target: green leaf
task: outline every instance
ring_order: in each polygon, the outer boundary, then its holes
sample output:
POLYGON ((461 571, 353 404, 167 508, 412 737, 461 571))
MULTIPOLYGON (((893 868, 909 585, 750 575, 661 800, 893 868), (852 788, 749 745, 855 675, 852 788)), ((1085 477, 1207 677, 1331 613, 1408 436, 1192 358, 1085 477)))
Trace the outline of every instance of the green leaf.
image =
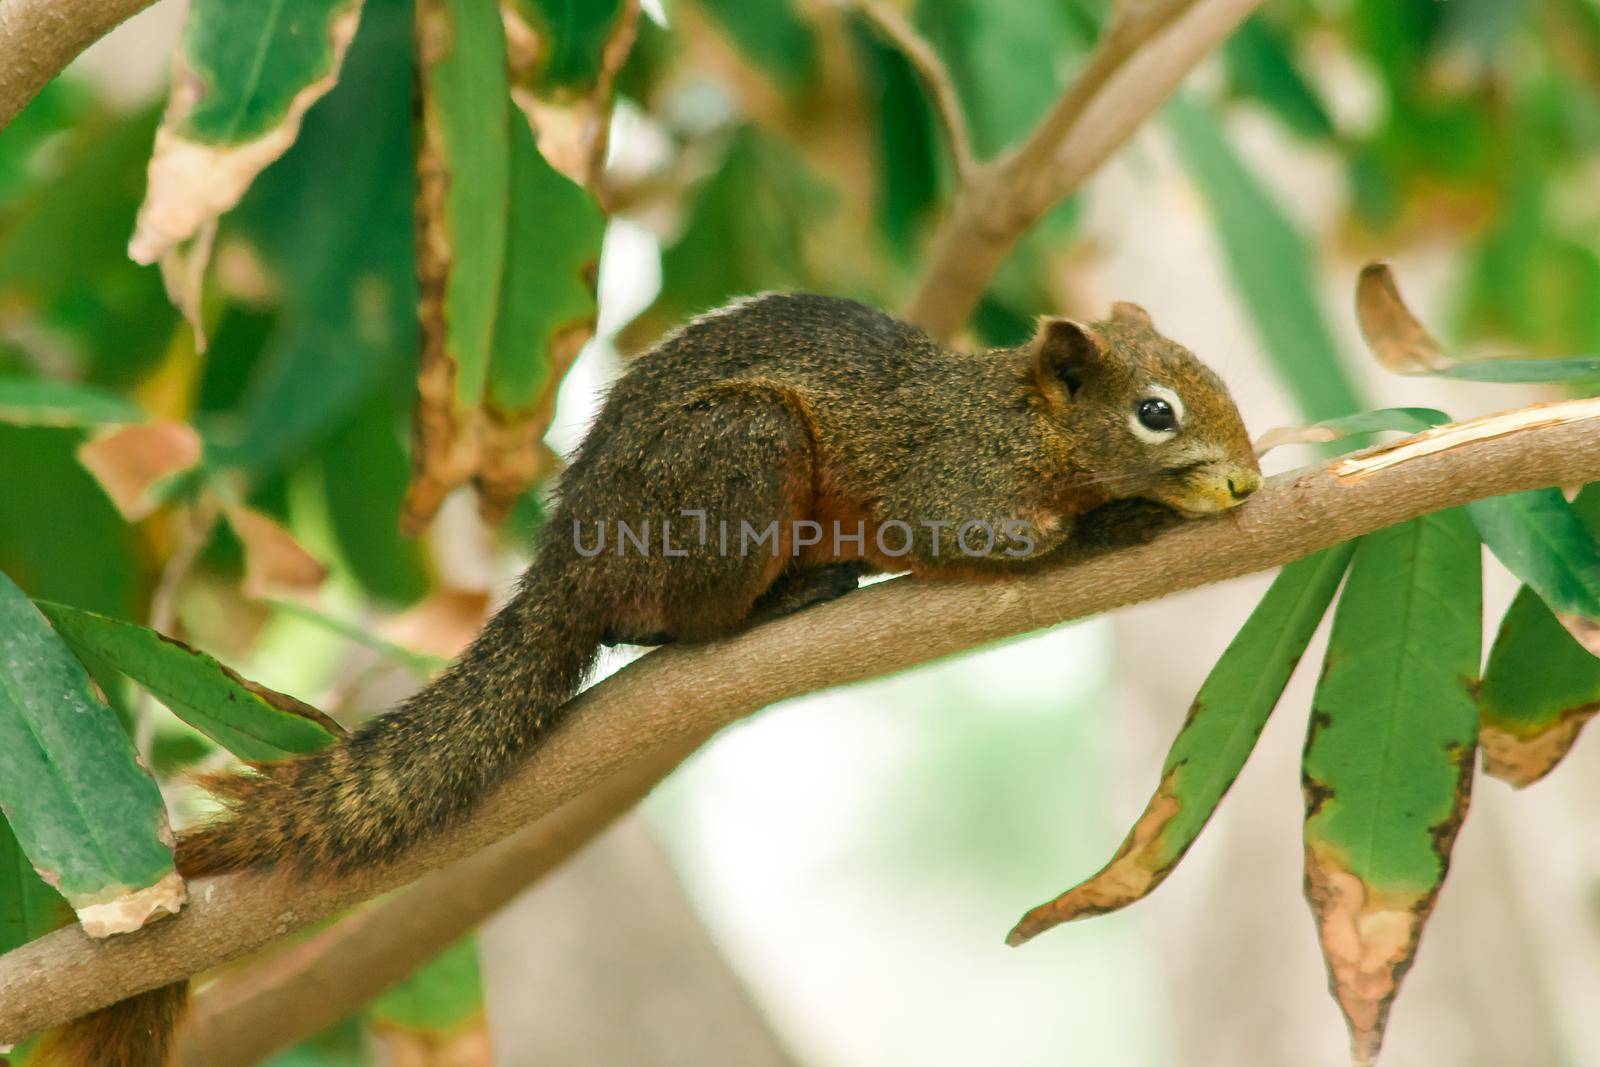
POLYGON ((1326 420, 1303 427, 1288 427, 1269 430, 1256 441, 1255 449, 1258 456, 1283 445, 1328 443, 1350 437, 1385 431, 1416 433, 1451 421, 1450 416, 1440 410, 1425 408, 1384 408, 1335 419, 1326 420))
POLYGON ((1337 432, 1343 436, 1382 431, 1396 431, 1408 433, 1415 433, 1452 421, 1449 415, 1436 409, 1416 407, 1399 407, 1379 409, 1335 419, 1325 420, 1315 425, 1337 432))
MULTIPOLYGON (((1517 595, 1502 622, 1490 654, 1483 683, 1481 729, 1485 771, 1520 788, 1543 778, 1565 757, 1585 723, 1600 710, 1600 660, 1576 640, 1533 588, 1525 586, 1517 595)), ((1591 533, 1600 534, 1600 483, 1586 488, 1572 506, 1591 533)))
POLYGON ((93 694, 91 679, 29 599, 5 576, 0 573, 0 807, 35 868, 68 899, 92 937, 136 929, 157 911, 176 912, 183 901, 183 884, 173 868, 172 837, 159 789, 141 766, 115 714, 93 694))
POLYGON ((1468 806, 1479 713, 1475 696, 1481 645, 1481 568, 1479 543, 1466 513, 1456 508, 1370 534, 1359 544, 1336 615, 1304 755, 1306 886, 1335 995, 1350 1027, 1354 1059, 1369 1063, 1378 1053, 1390 1009, 1447 870, 1453 840, 1468 806))
POLYGON ((410 473, 410 464, 400 423, 390 398, 375 391, 319 450, 322 474, 322 487, 332 531, 345 565, 370 595, 392 604, 409 605, 425 596, 430 585, 424 546, 398 532, 398 521, 410 473))
POLYGON ((241 759, 252 761, 274 760, 319 749, 335 741, 344 731, 319 711, 296 700, 247 681, 210 656, 152 630, 61 604, 41 602, 37 605, 61 637, 80 655, 92 658, 133 679, 183 720, 241 759))
POLYGON ((1234 150, 1211 112, 1190 95, 1179 94, 1167 108, 1166 123, 1179 155, 1212 216, 1228 267, 1267 353, 1307 419, 1318 420, 1350 414, 1361 407, 1358 390, 1345 369, 1316 293, 1315 256, 1297 227, 1234 150))
MULTIPOLYGON (((259 179, 229 222, 240 227, 259 250, 266 267, 282 284, 284 305, 238 410, 207 429, 208 460, 240 469, 256 485, 269 479, 324 440, 385 383, 412 379, 415 365, 417 291, 413 264, 412 33, 409 4, 398 0, 367 0, 359 29, 347 55, 338 86, 307 116, 295 146, 259 179)), ((415 387, 396 389, 396 401, 408 411, 415 387)))
POLYGON ((71 601, 112 615, 132 616, 141 601, 139 561, 142 551, 136 529, 123 521, 107 496, 74 455, 85 436, 75 429, 0 427, 0 568, 33 595, 71 601))
MULTIPOLYGON (((345 51, 356 31, 361 0, 260 0, 243 4, 225 0, 195 0, 190 5, 174 66, 173 89, 151 159, 148 185, 128 254, 139 263, 155 263, 200 233, 203 228, 237 203, 256 176, 293 144, 306 111, 335 85, 345 51)), ((208 242, 201 240, 198 255, 205 257, 208 242)))
POLYGON ((190 5, 179 54, 189 76, 197 78, 205 89, 176 127, 186 138, 207 144, 236 144, 262 136, 283 123, 295 99, 307 86, 337 70, 337 53, 329 27, 339 17, 351 17, 359 8, 359 0, 261 0, 245 5, 222 0, 196 0, 190 5))
POLYGON ((1098 35, 1102 4, 1081 0, 1044 4, 1031 0, 919 0, 913 11, 914 23, 946 63, 970 126, 976 153, 987 158, 1022 140, 1060 95, 1080 58, 1086 54, 1098 35))
POLYGON ((542 96, 562 92, 584 94, 595 88, 603 72, 603 52, 624 9, 623 0, 587 0, 579 4, 568 0, 503 0, 506 7, 522 19, 538 37, 537 68, 523 83, 542 96))
POLYGON ((0 422, 21 426, 83 427, 108 423, 137 422, 143 417, 137 406, 112 393, 84 385, 44 379, 0 378, 0 422))
POLYGON ((166 352, 177 322, 158 273, 139 266, 128 259, 127 242, 141 196, 159 111, 152 107, 132 115, 97 113, 63 135, 43 157, 38 179, 0 222, 0 289, 9 313, 43 322, 82 371, 88 384, 115 387, 139 381, 166 352))
POLYGON ((418 38, 423 41, 419 72, 422 86, 422 187, 419 191, 419 221, 441 244, 418 239, 430 258, 417 264, 422 275, 442 286, 440 311, 444 333, 442 354, 452 368, 453 404, 470 409, 480 404, 488 374, 506 246, 510 161, 508 88, 504 31, 497 6, 472 0, 418 0, 418 38))
POLYGON ((1294 59, 1288 35, 1263 15, 1257 14, 1244 21, 1223 46, 1223 56, 1233 88, 1271 110, 1281 122, 1296 134, 1310 139, 1324 141, 1332 139, 1336 133, 1332 118, 1320 97, 1302 75, 1294 59))
POLYGON ((0 955, 73 921, 72 910, 61 895, 44 882, 30 864, 6 821, 0 818, 0 955))
POLYGON ((368 1020, 413 1031, 451 1032, 481 1018, 483 1011, 483 987, 476 936, 469 936, 446 949, 399 985, 375 999, 368 1009, 368 1020))
POLYGON ((552 466, 539 451, 559 380, 594 330, 594 285, 605 220, 591 196, 544 159, 526 120, 508 97, 507 42, 499 9, 469 0, 423 0, 418 13, 422 50, 423 120, 417 217, 422 340, 413 476, 401 524, 410 532, 428 523, 447 493, 469 479, 475 481, 485 515, 498 522, 533 481, 552 466))
POLYGON ((1144 898, 1165 880, 1199 835, 1242 768, 1335 593, 1356 547, 1351 541, 1285 566, 1208 676, 1165 760, 1159 787, 1114 858, 1093 877, 1028 913, 1012 932, 1007 942, 1016 945, 1058 924, 1119 909, 1144 898))
POLYGON ((1443 370, 1432 372, 1430 376, 1487 383, 1530 383, 1600 381, 1600 357, 1588 356, 1574 356, 1557 358, 1521 358, 1487 359, 1458 362, 1443 370))
POLYGON ((596 312, 595 279, 606 222, 591 195, 554 169, 540 154, 528 125, 517 112, 510 115, 510 196, 509 231, 487 387, 487 404, 500 418, 511 421, 531 415, 551 398, 561 376, 593 330, 596 312))
POLYGON ((1467 507, 1481 538, 1509 570, 1535 590, 1559 617, 1572 616, 1600 624, 1600 543, 1559 489, 1547 488, 1471 502, 1467 507))
POLYGON ((864 98, 871 111, 871 127, 876 149, 874 161, 877 180, 876 215, 880 229, 893 252, 906 264, 915 268, 917 240, 939 202, 944 147, 940 144, 941 133, 924 85, 902 52, 888 44, 858 15, 852 19, 851 31, 862 79, 865 84, 864 98))

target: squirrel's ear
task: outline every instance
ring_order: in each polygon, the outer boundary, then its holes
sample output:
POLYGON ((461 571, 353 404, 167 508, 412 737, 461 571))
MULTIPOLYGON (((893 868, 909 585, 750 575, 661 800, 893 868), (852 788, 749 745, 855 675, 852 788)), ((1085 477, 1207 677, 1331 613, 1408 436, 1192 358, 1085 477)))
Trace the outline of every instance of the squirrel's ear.
POLYGON ((1125 301, 1118 301, 1112 305, 1112 318, 1134 320, 1144 325, 1153 327, 1153 323, 1149 314, 1146 310, 1137 304, 1125 301))
POLYGON ((1064 388, 1069 397, 1074 396, 1082 385, 1087 373, 1101 355, 1101 345, 1089 326, 1069 319, 1052 317, 1042 319, 1031 345, 1034 376, 1041 391, 1064 388))

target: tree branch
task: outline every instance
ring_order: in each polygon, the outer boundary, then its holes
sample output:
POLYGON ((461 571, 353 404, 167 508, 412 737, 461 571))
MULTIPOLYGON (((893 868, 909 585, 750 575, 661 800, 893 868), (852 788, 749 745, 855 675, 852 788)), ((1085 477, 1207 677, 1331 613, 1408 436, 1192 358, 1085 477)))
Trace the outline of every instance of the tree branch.
POLYGON ((949 71, 929 42, 919 34, 899 11, 880 0, 859 0, 859 10, 887 40, 895 46, 912 66, 931 94, 958 181, 964 185, 973 180, 976 163, 964 111, 949 71))
POLYGON ((0 0, 0 132, 34 96, 88 46, 149 5, 155 0, 0 0))
POLYGON ((993 276, 1019 240, 1052 207, 1073 192, 1171 96, 1186 75, 1256 7, 1262 0, 1160 0, 1154 3, 1121 5, 1078 77, 1015 152, 982 169, 957 194, 950 213, 933 238, 928 262, 905 316, 939 339, 948 339, 964 324, 993 276))
POLYGON ((0 957, 0 1043, 12 1042, 130 995, 183 978, 244 954, 288 933, 480 850, 665 747, 684 745, 766 705, 816 690, 880 676, 1018 634, 1275 566, 1382 527, 1471 500, 1540 487, 1600 480, 1600 398, 1539 406, 1544 418, 1532 425, 1503 417, 1450 427, 1449 447, 1419 447, 1419 440, 1439 442, 1440 430, 1377 451, 1404 458, 1387 465, 1343 461, 1275 478, 1245 506, 1212 518, 1183 523, 1146 545, 1071 559, 1024 576, 981 584, 892 580, 723 641, 657 650, 574 699, 569 720, 463 826, 397 862, 341 880, 300 881, 281 874, 248 873, 198 881, 182 916, 96 943, 75 927, 57 931, 0 957))
POLYGON ((448 945, 459 939, 605 831, 710 736, 707 732, 657 750, 538 821, 487 848, 423 879, 396 895, 287 950, 239 972, 227 974, 202 991, 184 1019, 173 1062, 194 1067, 257 1063, 352 1015, 374 997, 402 981, 448 945))

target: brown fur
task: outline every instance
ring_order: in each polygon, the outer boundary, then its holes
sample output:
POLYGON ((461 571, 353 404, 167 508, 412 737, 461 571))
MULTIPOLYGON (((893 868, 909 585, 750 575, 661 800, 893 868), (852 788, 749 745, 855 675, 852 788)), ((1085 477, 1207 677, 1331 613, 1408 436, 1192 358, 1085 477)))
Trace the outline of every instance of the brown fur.
POLYGON ((151 990, 82 1017, 46 1035, 34 1049, 28 1061, 31 1067, 163 1067, 170 1051, 172 1035, 187 1001, 188 983, 184 981, 151 990))
MULTIPOLYGON (((229 814, 179 840, 179 866, 187 877, 284 864, 306 874, 378 865, 460 822, 551 731, 605 639, 653 643, 710 638, 848 591, 870 569, 910 570, 929 577, 976 578, 1043 559, 1081 530, 1123 537, 1179 510, 1211 509, 1224 475, 1251 489, 1260 480, 1242 423, 1221 382, 1186 350, 1158 334, 1142 310, 1121 304, 1111 319, 1089 325, 1047 319, 1031 345, 973 353, 950 351, 909 325, 853 302, 816 296, 774 294, 748 300, 693 321, 640 358, 617 383, 561 482, 540 550, 513 597, 457 662, 394 713, 375 719, 334 749, 208 780, 229 814), (1032 557, 960 557, 948 532, 938 548, 922 523, 1012 519, 1033 522, 1039 535, 1032 557), (1129 415, 1153 381, 1181 394, 1189 416, 1172 444, 1152 445, 1128 430, 1129 415), (777 521, 785 532, 780 554, 720 552, 716 533, 699 545, 687 509, 704 510, 708 524, 777 521), (863 525, 866 547, 790 544, 787 524, 800 519, 863 525), (598 556, 581 553, 574 532, 651 523, 652 551, 617 553, 614 536, 598 556), (913 526, 913 549, 903 558, 878 551, 872 533, 898 520, 913 526), (680 555, 664 556, 657 532, 669 520, 680 555)), ((114 1007, 89 1018, 129 1039, 152 1034, 182 990, 137 998, 124 1020, 114 1007)), ((78 1049, 111 1048, 111 1038, 95 1038, 78 1049)))

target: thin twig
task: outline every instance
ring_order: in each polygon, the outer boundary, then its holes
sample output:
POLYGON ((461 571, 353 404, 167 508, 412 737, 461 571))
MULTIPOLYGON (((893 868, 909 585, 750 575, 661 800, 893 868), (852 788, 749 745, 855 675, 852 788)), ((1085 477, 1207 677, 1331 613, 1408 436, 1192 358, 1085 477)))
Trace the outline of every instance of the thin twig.
POLYGON ((662 749, 714 731, 768 704, 816 690, 873 678, 1046 626, 1277 566, 1373 530, 1477 499, 1535 488, 1600 480, 1600 402, 1575 400, 1570 419, 1477 437, 1342 481, 1326 466, 1274 478, 1246 506, 1219 516, 1182 523, 1143 546, 1077 557, 1010 580, 976 584, 894 579, 720 642, 656 650, 573 700, 567 722, 473 816, 447 835, 427 841, 393 865, 309 881, 278 874, 248 873, 198 881, 182 916, 96 943, 75 927, 59 930, 0 957, 0 1043, 13 1042, 115 1001, 207 969, 486 847, 662 749))
POLYGON ((920 282, 906 309, 906 317, 938 339, 947 339, 962 327, 996 272, 1023 235, 1050 209, 1073 192, 1169 98, 1185 76, 1262 1, 1258 0, 1159 0, 1115 17, 1077 77, 1018 148, 982 169, 957 193, 952 209, 934 237, 920 282))
POLYGON ((917 32, 899 11, 881 0, 859 0, 858 7, 863 16, 892 44, 899 50, 916 71, 931 94, 958 182, 964 185, 971 181, 977 165, 966 119, 956 87, 948 69, 929 42, 917 32))
POLYGON ((154 0, 0 0, 0 132, 24 108, 29 101, 83 50, 130 17, 149 6, 154 0))

